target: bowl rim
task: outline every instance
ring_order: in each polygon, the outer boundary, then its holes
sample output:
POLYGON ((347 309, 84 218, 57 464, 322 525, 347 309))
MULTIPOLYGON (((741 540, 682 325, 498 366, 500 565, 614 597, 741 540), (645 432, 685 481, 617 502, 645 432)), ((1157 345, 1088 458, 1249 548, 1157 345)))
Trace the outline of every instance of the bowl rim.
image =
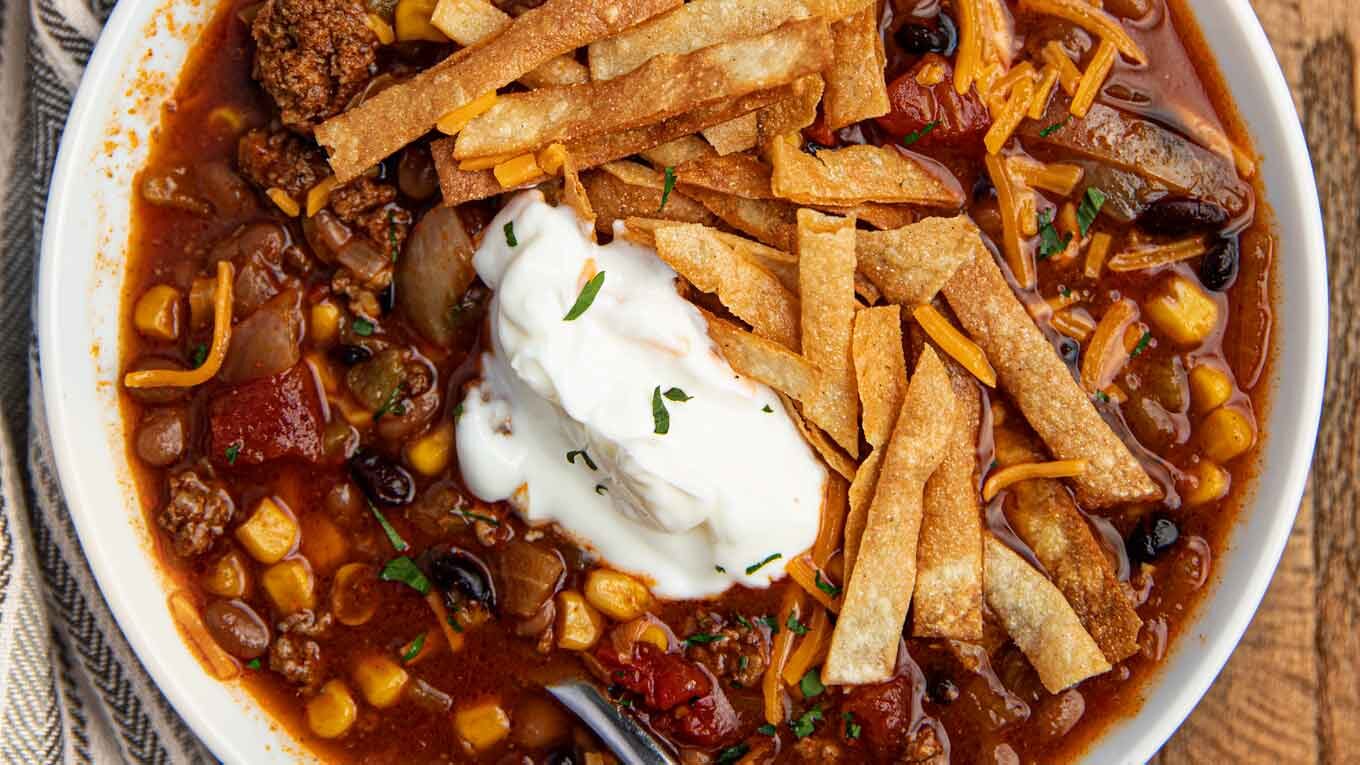
MULTIPOLYGON (((1238 31, 1267 105, 1270 123, 1247 122, 1253 138, 1270 130, 1288 170, 1267 189, 1277 212, 1296 213, 1303 239, 1290 255, 1302 261, 1302 303, 1296 307, 1305 363, 1301 369, 1276 369, 1267 381, 1275 386, 1272 413, 1280 403, 1282 375, 1292 375, 1288 394, 1298 402, 1299 421, 1288 444, 1278 443, 1284 434, 1272 433, 1266 440, 1272 450, 1288 449, 1290 460, 1269 467, 1275 508, 1267 513, 1263 541, 1255 544, 1248 578, 1234 586, 1239 593, 1222 625, 1193 652, 1184 650, 1193 639, 1190 628, 1175 642, 1161 672, 1168 673, 1173 663, 1188 663, 1191 676, 1173 685, 1164 677, 1150 678, 1144 688, 1172 692, 1155 707, 1148 693, 1140 709, 1100 732, 1082 754, 1082 761, 1144 763, 1170 738, 1218 676, 1255 614, 1275 572, 1293 526, 1311 466, 1325 383, 1328 334, 1327 268, 1322 220, 1311 160, 1290 91, 1261 23, 1247 2, 1216 4, 1213 24, 1238 31)), ((56 472, 84 554, 125 637, 157 685, 198 736, 225 762, 252 762, 260 753, 258 743, 231 738, 211 717, 184 678, 173 672, 161 655, 153 631, 138 618, 143 603, 119 581, 118 557, 127 553, 102 546, 85 518, 96 510, 100 498, 91 496, 81 479, 81 462, 75 446, 85 426, 71 409, 72 397, 94 395, 88 390, 71 390, 57 341, 63 331, 85 330, 60 298, 65 264, 60 256, 68 227, 83 222, 73 199, 78 199, 83 149, 99 139, 107 116, 97 112, 97 91, 122 70, 120 58, 142 39, 148 4, 120 2, 109 17, 87 66, 67 119, 50 184, 40 252, 36 320, 45 412, 56 472)), ((1245 503, 1234 531, 1259 507, 1267 472, 1263 467, 1256 479, 1256 494, 1245 503)), ((1225 582, 1218 581, 1188 622, 1191 628, 1206 620, 1206 605, 1221 601, 1225 582)), ((1276 338, 1291 334, 1277 327, 1285 297, 1280 285, 1276 338)), ((1209 26, 1205 13, 1196 13, 1201 28, 1209 26)), ((111 246, 125 249, 126 241, 111 246)))

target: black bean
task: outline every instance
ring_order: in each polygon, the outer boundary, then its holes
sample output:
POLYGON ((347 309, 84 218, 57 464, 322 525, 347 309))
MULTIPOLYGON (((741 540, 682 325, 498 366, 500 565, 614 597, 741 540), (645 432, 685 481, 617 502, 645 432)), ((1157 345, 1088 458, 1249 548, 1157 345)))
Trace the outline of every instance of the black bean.
POLYGON ((937 704, 944 705, 950 704, 959 698, 961 691, 953 681, 947 677, 937 677, 928 684, 928 692, 931 700, 937 704))
POLYGON ((894 35, 894 40, 904 52, 918 56, 935 53, 947 56, 951 55, 956 45, 957 36, 953 22, 947 15, 941 14, 938 18, 938 25, 932 25, 927 23, 909 22, 898 28, 894 35))
POLYGON ((1064 362, 1071 366, 1078 363, 1080 352, 1080 346, 1078 342, 1071 338, 1064 336, 1059 339, 1058 347, 1058 351, 1064 362))
POLYGON ((1206 288, 1216 291, 1223 291, 1232 285, 1237 275, 1240 261, 1240 248, 1237 236, 1216 241, 1201 260, 1199 271, 1200 280, 1206 288))
POLYGON ((372 357, 372 352, 363 346, 348 344, 342 344, 335 347, 331 352, 331 356, 336 362, 346 366, 353 366, 368 360, 372 357))
POLYGON ((1157 559, 1176 543, 1179 537, 1179 530, 1174 521, 1164 516, 1158 516, 1139 524, 1126 540, 1126 549, 1132 563, 1151 562, 1157 559))
POLYGON ((376 504, 395 505, 406 505, 414 499, 415 491, 414 480, 407 470, 380 454, 373 452, 362 452, 349 460, 350 474, 369 500, 376 504))
POLYGON ((378 293, 379 306, 384 314, 390 314, 395 304, 395 281, 378 293))
POLYGON ((1137 219, 1138 226, 1148 233, 1170 236, 1181 236, 1198 231, 1217 231, 1228 221, 1228 213, 1224 208, 1212 202, 1193 198, 1173 197, 1164 197, 1151 204, 1137 219))
POLYGON ((438 588, 447 593, 457 594, 483 605, 489 610, 496 610, 496 593, 488 568, 477 557, 462 549, 450 546, 446 547, 431 548, 425 557, 430 580, 438 588))

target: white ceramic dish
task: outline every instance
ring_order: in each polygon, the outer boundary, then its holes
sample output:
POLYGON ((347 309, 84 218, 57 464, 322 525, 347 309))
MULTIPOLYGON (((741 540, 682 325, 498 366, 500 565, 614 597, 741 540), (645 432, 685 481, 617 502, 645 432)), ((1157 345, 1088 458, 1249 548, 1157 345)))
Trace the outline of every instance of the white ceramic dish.
MULTIPOLYGON (((85 552, 109 602, 132 645, 173 705, 218 756, 228 763, 292 763, 308 757, 237 688, 210 678, 186 648, 167 613, 165 579, 148 550, 149 535, 130 480, 117 402, 118 313, 128 235, 129 193, 190 45, 213 12, 210 0, 121 2, 106 27, 88 67, 65 132, 51 188, 42 245, 37 317, 46 406, 59 474, 85 552)), ((1310 162, 1287 86, 1262 29, 1246 0, 1191 0, 1202 28, 1264 158, 1262 172, 1279 227, 1281 300, 1276 314, 1279 352, 1273 371, 1276 394, 1268 423, 1263 476, 1232 537, 1230 550, 1217 562, 1218 585, 1167 659, 1163 675, 1147 687, 1142 712, 1112 727, 1087 754, 1089 763, 1136 763, 1147 761, 1185 718, 1224 665, 1264 594, 1292 527, 1311 460, 1323 390, 1328 316, 1323 232, 1310 162)))

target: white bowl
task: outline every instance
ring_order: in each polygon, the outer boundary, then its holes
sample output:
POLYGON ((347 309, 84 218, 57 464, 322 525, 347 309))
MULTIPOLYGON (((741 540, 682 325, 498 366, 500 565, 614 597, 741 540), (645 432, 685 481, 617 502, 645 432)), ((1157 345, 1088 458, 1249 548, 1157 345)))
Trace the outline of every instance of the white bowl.
MULTIPOLYGON (((86 555, 112 609, 135 651, 177 710, 218 757, 229 763, 289 763, 310 758, 235 685, 217 682, 204 671, 182 641, 166 609, 167 580, 150 552, 150 537, 130 477, 117 398, 120 299, 128 237, 129 196, 168 97, 191 44, 214 10, 212 1, 120 2, 94 51, 68 121, 51 186, 42 245, 37 317, 47 414, 59 476, 86 555)), ((1262 156, 1267 198, 1278 219, 1280 299, 1276 319, 1278 355, 1273 366, 1275 393, 1268 421, 1263 475, 1216 568, 1217 586, 1174 646, 1159 676, 1146 686, 1142 710, 1107 730, 1086 756, 1089 763, 1145 763, 1193 708, 1227 660, 1265 592, 1292 527, 1311 460, 1323 390, 1328 317, 1323 231, 1310 161, 1287 86, 1259 22, 1245 1, 1193 0, 1200 24, 1262 156)))

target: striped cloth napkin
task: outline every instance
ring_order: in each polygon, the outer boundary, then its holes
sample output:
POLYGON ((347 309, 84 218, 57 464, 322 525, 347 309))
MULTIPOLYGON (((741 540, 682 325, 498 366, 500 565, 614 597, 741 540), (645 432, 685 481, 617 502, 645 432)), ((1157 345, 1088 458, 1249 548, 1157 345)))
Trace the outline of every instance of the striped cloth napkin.
POLYGON ((92 577, 55 478, 43 405, 32 320, 33 287, 48 184, 67 113, 94 43, 114 4, 113 0, 0 0, 0 191, 3 195, 3 215, 0 219, 0 443, 0 763, 209 763, 213 758, 157 690, 122 635, 92 577))

